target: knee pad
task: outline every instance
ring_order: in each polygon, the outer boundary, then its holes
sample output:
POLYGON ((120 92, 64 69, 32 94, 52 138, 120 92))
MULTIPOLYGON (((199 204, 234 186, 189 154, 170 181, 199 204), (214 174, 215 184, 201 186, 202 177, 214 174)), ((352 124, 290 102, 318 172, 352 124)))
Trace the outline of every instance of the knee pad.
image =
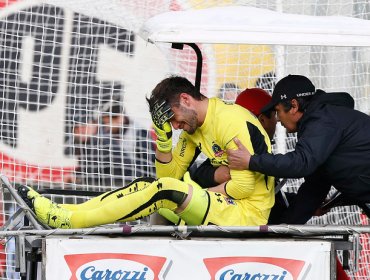
POLYGON ((208 192, 202 189, 197 188, 193 188, 192 198, 191 199, 189 203, 186 207, 182 212, 178 214, 188 225, 201 225, 204 221, 207 215, 209 207, 210 200, 209 197, 208 192))

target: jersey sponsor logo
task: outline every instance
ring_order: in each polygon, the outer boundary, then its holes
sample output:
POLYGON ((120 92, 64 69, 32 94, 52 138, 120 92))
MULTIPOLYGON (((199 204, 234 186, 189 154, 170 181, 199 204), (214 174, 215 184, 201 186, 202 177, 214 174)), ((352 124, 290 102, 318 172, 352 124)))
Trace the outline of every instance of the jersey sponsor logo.
POLYGON ((212 150, 213 150, 215 156, 217 157, 221 157, 224 153, 224 152, 218 144, 214 143, 212 146, 212 150))
POLYGON ((305 262, 301 260, 267 257, 241 257, 230 257, 208 258, 203 259, 204 262, 211 276, 211 280, 233 280, 237 279, 244 280, 255 280, 259 279, 264 280, 292 280, 305 279, 305 270, 303 269, 305 266, 305 262))
POLYGON ((211 159, 211 164, 215 166, 225 165, 229 165, 228 164, 227 160, 223 159, 224 160, 218 160, 214 158, 211 159))
POLYGON ((109 280, 113 279, 120 280, 153 280, 160 279, 158 275, 160 274, 164 267, 166 261, 165 257, 131 254, 103 253, 98 253, 94 254, 81 254, 65 255, 64 257, 72 273, 71 280, 93 280, 91 279, 109 280))
POLYGON ((187 142, 186 138, 183 138, 182 140, 180 154, 181 157, 184 157, 187 144, 187 142))

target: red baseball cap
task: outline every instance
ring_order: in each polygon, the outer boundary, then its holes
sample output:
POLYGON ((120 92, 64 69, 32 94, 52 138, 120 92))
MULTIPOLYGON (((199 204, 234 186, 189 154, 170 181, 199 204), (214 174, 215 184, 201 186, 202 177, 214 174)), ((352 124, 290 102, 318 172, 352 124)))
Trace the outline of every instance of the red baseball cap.
POLYGON ((262 89, 258 88, 249 88, 251 89, 246 89, 239 94, 236 99, 235 103, 247 109, 257 116, 258 116, 265 111, 261 110, 268 104, 271 102, 272 98, 269 94, 269 93, 262 89))

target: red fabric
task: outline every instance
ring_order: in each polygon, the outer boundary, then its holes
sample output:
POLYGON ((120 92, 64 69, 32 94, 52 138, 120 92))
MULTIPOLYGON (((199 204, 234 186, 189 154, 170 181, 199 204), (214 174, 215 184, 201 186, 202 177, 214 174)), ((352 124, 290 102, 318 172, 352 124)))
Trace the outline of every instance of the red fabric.
POLYGON ((257 88, 250 88, 252 89, 247 89, 240 93, 236 99, 235 103, 247 109, 252 112, 255 116, 259 116, 261 113, 262 108, 266 106, 271 100, 272 98, 265 90, 257 88))
POLYGON ((336 267, 337 276, 337 280, 350 280, 350 278, 344 270, 342 265, 338 258, 336 258, 337 268, 336 267))

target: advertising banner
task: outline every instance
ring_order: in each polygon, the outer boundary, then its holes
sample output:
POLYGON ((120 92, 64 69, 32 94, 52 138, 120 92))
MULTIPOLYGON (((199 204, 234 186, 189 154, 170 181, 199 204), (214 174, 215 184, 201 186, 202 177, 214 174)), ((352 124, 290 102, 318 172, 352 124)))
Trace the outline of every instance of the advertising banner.
POLYGON ((273 239, 263 240, 210 239, 176 240, 160 238, 126 239, 99 238, 71 239, 48 238, 44 241, 43 274, 46 279, 97 280, 162 280, 201 279, 224 280, 286 280, 331 279, 330 271, 332 242, 318 240, 281 240, 273 239))

